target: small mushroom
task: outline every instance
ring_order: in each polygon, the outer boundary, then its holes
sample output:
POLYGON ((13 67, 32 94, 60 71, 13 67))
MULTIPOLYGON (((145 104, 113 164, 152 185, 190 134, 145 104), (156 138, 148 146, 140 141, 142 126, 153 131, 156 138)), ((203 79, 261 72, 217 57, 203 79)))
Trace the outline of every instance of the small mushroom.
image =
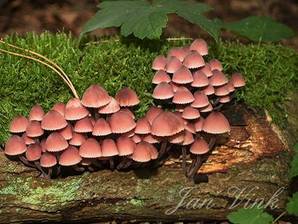
POLYGON ((194 40, 190 46, 190 50, 198 52, 199 54, 203 56, 208 55, 208 46, 205 40, 201 39, 197 39, 195 40, 194 40))
POLYGON ((152 69, 155 70, 165 70, 166 65, 167 63, 167 59, 162 55, 158 56, 154 59, 154 60, 152 64, 152 69))
POLYGON ((194 51, 191 52, 191 53, 186 56, 183 62, 183 65, 190 69, 196 69, 204 66, 205 64, 205 62, 202 56, 198 53, 194 51))
POLYGON ((84 118, 88 116, 89 115, 89 111, 84 107, 79 99, 75 98, 69 100, 65 107, 65 113, 64 115, 66 120, 73 121, 79 120, 84 118))
POLYGON ((11 121, 9 129, 10 133, 17 134, 21 134, 25 132, 29 122, 27 118, 23 116, 18 116, 16 117, 11 121))
POLYGON ((61 130, 62 129, 66 127, 68 123, 67 122, 63 116, 58 112, 54 110, 51 110, 47 113, 46 113, 41 122, 41 125, 42 129, 49 131, 61 130))
POLYGON ((135 91, 127 87, 126 87, 122 89, 116 94, 115 98, 118 102, 121 107, 132 107, 138 105, 140 101, 135 91))
POLYGON ((43 108, 39 105, 38 104, 34 106, 33 106, 29 114, 29 121, 40 121, 42 120, 45 113, 44 112, 43 108))
POLYGON ((178 70, 174 72, 172 79, 173 82, 177 84, 188 84, 192 82, 193 82, 193 76, 191 72, 187 67, 183 66, 181 66, 178 70))

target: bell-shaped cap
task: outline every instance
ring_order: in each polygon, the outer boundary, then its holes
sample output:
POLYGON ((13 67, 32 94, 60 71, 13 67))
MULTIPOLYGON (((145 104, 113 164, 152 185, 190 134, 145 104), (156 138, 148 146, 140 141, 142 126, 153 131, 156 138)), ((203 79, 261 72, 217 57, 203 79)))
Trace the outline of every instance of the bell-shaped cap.
POLYGON ((68 123, 67 122, 63 116, 58 112, 54 110, 51 110, 47 113, 46 113, 41 122, 41 125, 42 129, 49 131, 53 131, 62 129, 66 127, 68 123))
POLYGON ((136 124, 135 133, 138 134, 147 134, 151 132, 151 126, 149 122, 146 117, 139 119, 136 124))
POLYGON ((222 71, 223 69, 223 67, 220 61, 216 59, 213 59, 209 61, 209 64, 212 71, 215 70, 222 71))
POLYGON ((99 107, 98 113, 101 114, 112 114, 118 112, 120 110, 120 106, 117 100, 112 97, 111 96, 111 101, 106 105, 100 108, 99 107))
POLYGON ((195 140, 193 144, 192 144, 190 148, 190 152, 193 154, 198 155, 206 154, 209 150, 209 146, 207 142, 202 138, 199 138, 195 140))
POLYGON ((72 138, 69 142, 70 145, 77 146, 81 146, 87 139, 85 135, 83 134, 78 133, 74 132, 73 131, 72 138))
POLYGON ((109 122, 112 132, 116 134, 120 134, 128 132, 135 128, 136 124, 133 118, 126 113, 122 111, 120 111, 118 112, 113 114, 110 118, 109 122))
POLYGON ((205 119, 202 130, 204 131, 211 134, 222 134, 230 131, 230 125, 227 119, 221 112, 213 111, 213 112, 209 114, 207 118, 205 119))
POLYGON ((192 52, 186 56, 183 62, 183 65, 190 69, 195 69, 201 67, 203 67, 205 64, 205 62, 203 58, 199 53, 195 52, 192 52))
POLYGON ((189 50, 188 48, 180 47, 177 47, 170 49, 168 53, 168 57, 170 58, 171 57, 176 57, 179 61, 183 62, 184 58, 189 54, 189 50))
POLYGON ((184 130, 184 124, 181 118, 177 117, 174 113, 170 112, 162 112, 155 118, 152 124, 151 131, 152 134, 156 136, 163 137, 173 136, 174 135, 184 130))
POLYGON ((121 107, 129 107, 138 105, 140 101, 135 91, 127 87, 126 87, 122 89, 116 94, 115 98, 118 102, 121 107))
POLYGON ((208 55, 208 46, 206 41, 202 39, 195 39, 190 46, 190 50, 195 51, 201 55, 203 56, 208 55))
POLYGON ((239 88, 245 86, 245 81, 242 75, 243 74, 238 73, 234 73, 233 75, 232 73, 231 81, 233 84, 235 88, 239 88))
POLYGON ((52 108, 52 110, 56 111, 62 115, 64 118, 65 112, 65 104, 63 103, 56 103, 52 108))
POLYGON ((102 156, 101 146, 97 140, 93 138, 89 138, 81 145, 79 149, 79 153, 82 158, 98 158, 102 156))
POLYGON ((163 83, 158 84, 154 89, 152 96, 154 99, 163 100, 169 99, 173 97, 174 95, 174 93, 171 85, 165 82, 161 82, 163 83))
POLYGON ((77 121, 75 124, 74 129, 75 132, 80 133, 88 133, 93 131, 93 125, 91 119, 88 117, 86 117, 82 119, 77 121))
POLYGON ((185 108, 182 114, 182 118, 187 120, 191 120, 196 119, 200 117, 200 113, 199 110, 196 109, 190 106, 189 106, 185 108))
POLYGON ((23 154, 25 151, 26 153, 27 148, 23 138, 19 136, 13 135, 8 140, 5 145, 4 153, 7 155, 11 156, 15 156, 23 154))
POLYGON ((40 159, 42 153, 42 149, 40 144, 39 143, 36 143, 29 145, 25 154, 26 155, 26 159, 29 161, 36 161, 40 159))
POLYGON ((147 142, 142 141, 136 145, 135 149, 131 157, 134 161, 139 162, 147 162, 151 160, 151 153, 152 147, 155 148, 153 145, 147 142))
POLYGON ((31 138, 36 138, 42 136, 44 134, 44 130, 41 128, 41 124, 40 122, 36 120, 31 120, 33 121, 30 121, 26 129, 26 135, 31 138))
POLYGON ((132 154, 136 146, 136 144, 131 138, 124 136, 119 136, 121 137, 117 138, 116 142, 119 154, 119 156, 127 156, 132 154))
POLYGON ((33 106, 29 114, 29 120, 32 121, 40 121, 42 120, 45 113, 44 112, 43 108, 41 106, 37 104, 38 105, 33 106))
POLYGON ((167 62, 166 67, 166 72, 172 74, 176 72, 182 65, 181 61, 175 57, 170 57, 167 62))
POLYGON ((46 168, 50 168, 56 165, 57 164, 57 160, 56 156, 48 152, 46 152, 42 154, 40 160, 40 166, 46 168))
POLYGON ((119 154, 117 146, 114 140, 112 139, 104 139, 102 142, 101 146, 102 152, 102 156, 105 157, 110 157, 115 156, 119 154))
POLYGON ((153 85, 154 84, 158 84, 162 82, 170 83, 171 82, 171 78, 166 72, 162 70, 158 70, 155 74, 152 80, 153 85))
POLYGON ((16 117, 11 121, 9 131, 12 133, 16 134, 25 132, 29 122, 27 118, 23 116, 18 116, 16 117))
POLYGON ((226 76, 221 71, 217 70, 213 70, 213 75, 210 79, 210 81, 209 79, 211 85, 215 87, 224 85, 228 83, 228 80, 226 76))
POLYGON ((209 85, 209 81, 207 76, 201 71, 196 71, 193 76, 193 82, 191 84, 192 87, 196 87, 198 88, 205 87, 209 85))
POLYGON ((105 89, 95 83, 88 88, 87 89, 84 93, 81 101, 82 103, 85 107, 94 108, 98 108, 106 105, 111 101, 111 97, 110 97, 105 89))
POLYGON ((77 98, 72 98, 74 99, 70 99, 66 105, 65 110, 65 115, 64 115, 66 120, 74 121, 75 120, 79 120, 84 118, 88 116, 89 115, 89 111, 82 105, 80 100, 77 98))
POLYGON ((64 138, 62 135, 57 132, 52 132, 47 138, 45 144, 46 150, 50 152, 58 152, 62 151, 68 147, 68 143, 64 138))
POLYGON ((202 92, 200 91, 196 91, 194 94, 195 101, 194 99, 194 101, 191 105, 192 107, 197 108, 202 108, 209 105, 209 100, 207 96, 202 92))
POLYGON ((167 59, 162 55, 158 55, 160 56, 157 56, 154 60, 152 64, 152 69, 155 70, 165 70, 166 65, 167 63, 167 59))
POLYGON ((205 87, 200 91, 202 92, 206 95, 209 96, 214 94, 215 92, 215 90, 213 86, 209 84, 209 85, 205 87))
POLYGON ((92 135, 97 136, 106 136, 111 134, 112 132, 111 128, 108 122, 103 118, 99 118, 95 123, 93 130, 92 135))
POLYGON ((195 100, 193 94, 185 87, 181 87, 175 92, 172 102, 175 104, 189 104, 193 102, 195 100))
POLYGON ((64 138, 64 139, 68 141, 68 140, 72 139, 73 135, 73 129, 71 125, 72 124, 68 124, 65 128, 58 131, 58 133, 62 135, 64 138))
POLYGON ((193 76, 189 69, 187 67, 183 66, 182 66, 173 74, 172 81, 177 84, 187 84, 193 82, 193 76))
POLYGON ((151 126, 154 120, 159 114, 163 112, 163 110, 161 108, 153 106, 151 106, 149 110, 147 112, 145 116, 150 124, 151 126))
POLYGON ((79 151, 76 147, 72 146, 70 146, 64 151, 63 151, 59 158, 59 164, 62 166, 71 166, 79 164, 82 160, 82 158, 79 153, 79 151))

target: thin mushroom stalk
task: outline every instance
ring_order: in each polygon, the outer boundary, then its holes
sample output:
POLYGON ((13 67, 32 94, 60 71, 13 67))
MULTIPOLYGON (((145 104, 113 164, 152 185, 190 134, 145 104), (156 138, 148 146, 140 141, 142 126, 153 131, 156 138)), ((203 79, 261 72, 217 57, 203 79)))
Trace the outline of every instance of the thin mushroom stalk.
POLYGON ((189 167, 187 171, 187 175, 190 179, 194 179, 193 178, 203 163, 203 155, 197 155, 195 159, 194 159, 192 163, 189 167))

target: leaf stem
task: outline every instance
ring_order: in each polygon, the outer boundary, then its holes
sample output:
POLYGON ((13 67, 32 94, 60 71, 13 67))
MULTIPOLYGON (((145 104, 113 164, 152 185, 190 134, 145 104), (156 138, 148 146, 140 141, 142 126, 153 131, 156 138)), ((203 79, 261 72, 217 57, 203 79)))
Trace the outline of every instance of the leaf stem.
POLYGON ((67 80, 56 68, 51 65, 36 58, 21 54, 15 52, 7 51, 9 50, 0 49, 0 52, 5 53, 16 56, 29 59, 35 61, 44 65, 48 67, 58 74, 71 90, 73 94, 76 98, 80 98, 79 97, 76 91, 72 85, 70 85, 70 84, 67 80))
MULTIPOLYGON (((8 46, 16 49, 21 50, 34 55, 43 59, 47 62, 54 66, 58 71, 60 71, 65 78, 73 89, 75 90, 75 89, 70 79, 69 78, 60 66, 53 61, 42 55, 36 52, 32 51, 31 50, 22 48, 12 44, 6 43, 5 41, 1 40, 0 39, 0 43, 2 43, 8 46)), ((76 97, 78 98, 77 95, 76 97)))

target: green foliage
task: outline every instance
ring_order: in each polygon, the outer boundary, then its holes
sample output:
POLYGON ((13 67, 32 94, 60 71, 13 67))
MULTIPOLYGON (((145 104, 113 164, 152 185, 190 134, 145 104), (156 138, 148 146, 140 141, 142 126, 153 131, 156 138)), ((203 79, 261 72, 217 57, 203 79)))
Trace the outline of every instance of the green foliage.
MULTIPOLYGON (((298 176, 298 142, 294 147, 294 156, 291 162, 291 166, 289 174, 290 178, 294 178, 294 177, 298 176)), ((298 208, 298 205, 297 206, 298 208)))
POLYGON ((155 39, 160 38, 163 28, 165 28, 167 24, 167 15, 174 13, 190 22, 199 26, 213 37, 217 42, 219 38, 221 29, 225 28, 246 37, 251 40, 256 41, 278 41, 284 38, 292 37, 294 33, 290 28, 280 23, 274 21, 268 17, 252 16, 237 22, 224 24, 222 21, 216 18, 212 20, 207 18, 204 13, 211 10, 209 6, 203 3, 191 2, 183 0, 154 0, 150 2, 147 0, 116 0, 112 1, 104 1, 99 5, 100 9, 92 19, 86 23, 81 34, 84 34, 99 28, 121 27, 121 35, 126 36, 133 35, 138 38, 142 39, 146 38, 151 39, 155 39))
POLYGON ((284 38, 289 38, 294 36, 294 33, 290 28, 283 24, 279 23, 275 21, 271 18, 269 17, 255 16, 251 16, 239 21, 225 24, 225 28, 234 32, 238 34, 246 37, 254 41, 278 41, 284 38))
MULTIPOLYGON (((207 5, 200 3, 191 4, 181 0, 155 0, 152 5, 146 0, 132 0, 128 1, 105 1, 100 4, 100 9, 96 14, 83 28, 82 34, 100 28, 117 27, 121 27, 121 34, 124 36, 128 36, 132 34, 141 39, 147 38, 152 39, 159 38, 162 33, 162 29, 167 25, 167 14, 174 13, 180 14, 185 18, 190 18, 196 21, 195 17, 202 17, 200 14, 210 9, 207 5)), ((218 37, 218 33, 208 27, 208 22, 205 18, 200 23, 209 29, 216 39, 218 37)))
MULTIPOLYGON (((150 68, 154 57, 160 54, 165 54, 168 49, 175 46, 183 46, 191 41, 183 40, 166 42, 160 41, 153 41, 138 43, 115 39, 101 40, 97 43, 89 43, 78 48, 78 40, 63 34, 54 34, 45 33, 40 35, 28 34, 24 37, 10 36, 6 38, 7 42, 38 52, 55 61, 63 68, 73 82, 80 96, 91 83, 98 83, 102 85, 113 95, 124 86, 128 86, 136 90, 142 102, 137 109, 137 116, 142 116, 153 102, 151 96, 152 90, 151 80, 154 73, 150 68)), ((298 68, 297 64, 298 54, 293 50, 277 45, 266 44, 254 45, 255 44, 245 45, 238 43, 231 43, 219 42, 218 46, 211 45, 209 60, 216 57, 223 62, 225 72, 229 74, 236 71, 242 72, 247 80, 247 85, 245 89, 237 94, 237 98, 244 101, 250 106, 257 108, 266 108, 273 117, 274 121, 282 125, 286 115, 281 106, 286 96, 285 89, 292 90, 298 85, 298 68)), ((32 61, 0 53, 0 145, 9 137, 7 131, 10 120, 18 114, 28 115, 30 109, 34 104, 39 103, 47 110, 51 108, 55 102, 67 102, 72 96, 68 88, 54 72, 44 66, 32 61)), ((4 45, 0 44, 1 49, 5 49, 4 45)))
POLYGON ((290 198, 288 203, 287 204, 287 208, 286 206, 287 212, 291 215, 293 215, 298 216, 298 192, 296 192, 296 194, 295 192, 291 198, 290 198))
POLYGON ((229 214, 228 216, 228 220, 234 224, 271 224, 273 221, 273 217, 260 209, 255 208, 247 209, 241 208, 236 211, 229 214))

